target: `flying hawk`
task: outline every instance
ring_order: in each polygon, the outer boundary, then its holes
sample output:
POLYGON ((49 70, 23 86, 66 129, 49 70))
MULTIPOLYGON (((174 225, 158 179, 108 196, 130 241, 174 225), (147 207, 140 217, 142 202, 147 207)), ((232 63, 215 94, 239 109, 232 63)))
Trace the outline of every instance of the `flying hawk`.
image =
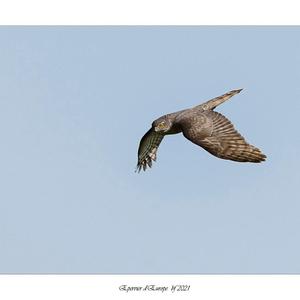
POLYGON ((156 158, 157 149, 165 135, 176 134, 182 132, 185 137, 192 142, 200 146, 213 155, 220 158, 240 162, 247 162, 258 163, 263 161, 267 158, 259 149, 249 144, 236 130, 230 121, 220 113, 213 111, 216 107, 241 91, 243 89, 238 89, 229 92, 192 108, 183 110, 165 115, 153 121, 152 126, 146 134, 142 138, 139 145, 138 154, 138 161, 136 170, 139 172, 141 169, 146 170, 147 166, 151 167, 156 158))

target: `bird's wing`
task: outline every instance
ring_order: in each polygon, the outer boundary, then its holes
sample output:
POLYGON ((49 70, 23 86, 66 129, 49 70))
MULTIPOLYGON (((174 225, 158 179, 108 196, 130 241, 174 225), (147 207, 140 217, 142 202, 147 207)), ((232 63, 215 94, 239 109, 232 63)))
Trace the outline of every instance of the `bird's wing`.
POLYGON ((159 146, 164 136, 164 135, 160 134, 156 132, 151 128, 142 138, 139 145, 138 154, 138 161, 136 169, 139 173, 141 169, 146 170, 147 166, 151 167, 152 165, 152 161, 156 161, 156 153, 159 146))
POLYGON ((197 108, 201 110, 212 110, 216 108, 219 105, 228 100, 235 95, 241 92, 242 90, 243 89, 239 89, 237 90, 233 90, 226 93, 220 96, 219 96, 207 101, 206 102, 196 106, 195 108, 197 108))
MULTIPOLYGON (((205 132, 203 132, 203 126, 195 127, 191 124, 183 127, 183 133, 185 137, 194 143, 202 147, 212 154, 220 158, 241 162, 260 162, 265 160, 266 156, 257 148, 249 144, 236 130, 230 121, 220 113, 213 111, 207 111, 204 113, 207 121, 210 125, 205 128, 205 132)), ((191 122, 195 122, 195 119, 191 122)))

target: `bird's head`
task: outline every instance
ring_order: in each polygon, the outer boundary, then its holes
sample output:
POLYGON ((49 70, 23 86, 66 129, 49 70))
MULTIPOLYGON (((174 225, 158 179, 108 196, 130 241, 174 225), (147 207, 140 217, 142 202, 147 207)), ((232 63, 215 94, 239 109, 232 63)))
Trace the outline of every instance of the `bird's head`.
POLYGON ((172 126, 172 124, 170 120, 165 116, 159 118, 152 123, 152 128, 154 128, 155 132, 159 132, 164 133, 170 130, 172 126))

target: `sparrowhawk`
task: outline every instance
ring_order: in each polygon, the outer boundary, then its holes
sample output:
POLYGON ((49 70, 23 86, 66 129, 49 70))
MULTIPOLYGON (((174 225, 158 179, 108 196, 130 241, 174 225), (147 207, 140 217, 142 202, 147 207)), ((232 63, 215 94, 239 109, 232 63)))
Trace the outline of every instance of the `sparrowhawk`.
POLYGON ((147 166, 151 167, 156 158, 157 149, 165 135, 176 134, 182 132, 185 137, 192 142, 200 146, 213 155, 220 158, 240 162, 249 162, 258 163, 263 161, 267 158, 259 149, 249 144, 235 129, 231 122, 221 114, 214 111, 216 107, 241 91, 243 89, 238 89, 229 92, 192 108, 164 115, 154 121, 151 128, 142 138, 139 145, 138 156, 137 171, 146 170, 147 166))

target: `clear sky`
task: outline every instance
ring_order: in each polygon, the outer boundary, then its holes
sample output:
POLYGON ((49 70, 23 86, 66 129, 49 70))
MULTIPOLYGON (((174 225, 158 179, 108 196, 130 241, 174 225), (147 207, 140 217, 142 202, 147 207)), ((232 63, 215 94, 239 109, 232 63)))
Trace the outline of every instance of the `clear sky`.
POLYGON ((0 272, 5 273, 230 273, 300 273, 300 217, 299 176, 300 50, 300 27, 10 27, 1 27, 0 32, 0 181, 0 272), (166 137, 159 148, 157 161, 148 172, 134 173, 139 140, 149 128, 152 121, 161 115, 187 108, 236 88, 245 88, 242 92, 216 109, 229 118, 248 141, 261 149, 269 157, 263 164, 244 164, 218 159, 185 139, 182 134, 166 137))

